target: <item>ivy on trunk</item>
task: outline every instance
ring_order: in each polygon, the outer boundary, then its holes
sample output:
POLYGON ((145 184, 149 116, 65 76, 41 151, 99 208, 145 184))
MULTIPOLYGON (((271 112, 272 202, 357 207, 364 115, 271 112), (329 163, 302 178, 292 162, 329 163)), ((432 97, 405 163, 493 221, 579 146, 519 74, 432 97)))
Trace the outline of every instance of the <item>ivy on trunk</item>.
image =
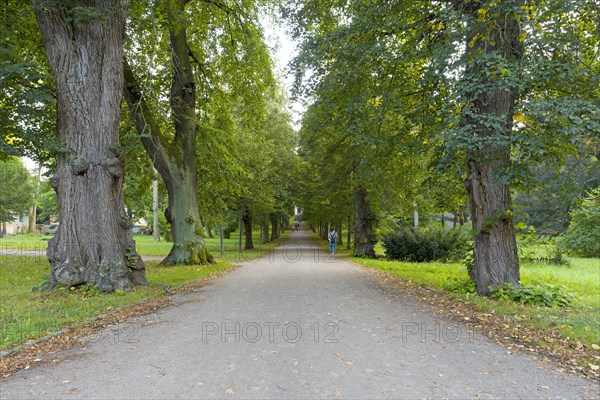
POLYGON ((513 220, 512 204, 509 185, 500 179, 500 175, 510 160, 510 137, 512 133, 514 110, 519 94, 516 84, 511 78, 509 69, 523 57, 523 46, 519 39, 520 31, 517 10, 525 1, 513 0, 493 6, 476 3, 463 4, 463 10, 469 17, 466 58, 467 66, 462 81, 463 95, 467 102, 463 107, 463 128, 472 141, 467 150, 467 168, 468 174, 465 184, 468 193, 473 227, 475 231, 474 252, 474 268, 468 272, 477 284, 477 292, 481 295, 486 295, 506 282, 518 286, 520 281, 519 264, 513 220))

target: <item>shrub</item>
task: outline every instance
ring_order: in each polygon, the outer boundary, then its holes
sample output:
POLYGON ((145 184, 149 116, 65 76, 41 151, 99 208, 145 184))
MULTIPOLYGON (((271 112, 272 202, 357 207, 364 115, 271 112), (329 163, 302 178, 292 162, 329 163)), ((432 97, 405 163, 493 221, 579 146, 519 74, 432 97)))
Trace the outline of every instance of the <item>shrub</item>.
POLYGON ((416 262, 424 262, 436 260, 458 260, 463 258, 468 247, 469 235, 465 229, 436 229, 421 231, 406 227, 402 227, 397 230, 385 236, 383 240, 383 245, 387 258, 391 260, 398 260, 416 262))
POLYGON ((530 286, 523 286, 516 288, 511 284, 504 284, 495 290, 492 297, 501 300, 511 300, 526 305, 530 305, 548 307, 568 307, 572 305, 576 302, 576 297, 572 294, 567 292, 567 288, 563 285, 538 284, 530 286))
POLYGON ((571 222, 569 227, 563 236, 561 242, 569 252, 575 255, 586 257, 600 257, 600 187, 589 192, 587 197, 583 199, 581 206, 578 210, 571 212, 571 222))
POLYGON ((564 257, 562 246, 556 243, 556 239, 546 236, 537 234, 535 228, 526 226, 522 221, 515 228, 522 231, 517 233, 518 253, 521 262, 543 262, 556 265, 569 265, 568 259, 564 257))

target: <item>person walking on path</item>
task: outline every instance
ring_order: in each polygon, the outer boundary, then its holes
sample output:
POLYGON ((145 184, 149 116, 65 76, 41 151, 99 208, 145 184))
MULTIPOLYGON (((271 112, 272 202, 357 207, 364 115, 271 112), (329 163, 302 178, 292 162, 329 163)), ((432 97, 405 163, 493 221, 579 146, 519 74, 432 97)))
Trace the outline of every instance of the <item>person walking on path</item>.
POLYGON ((330 231, 328 235, 328 239, 330 248, 330 256, 333 256, 335 252, 338 235, 333 226, 332 226, 330 231))

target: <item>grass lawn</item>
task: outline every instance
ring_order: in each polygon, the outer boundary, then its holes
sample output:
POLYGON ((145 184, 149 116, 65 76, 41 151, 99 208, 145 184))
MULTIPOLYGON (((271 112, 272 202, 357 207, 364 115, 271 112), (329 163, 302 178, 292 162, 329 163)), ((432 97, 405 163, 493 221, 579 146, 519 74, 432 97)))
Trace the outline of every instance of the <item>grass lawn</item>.
POLYGON ((0 348, 7 348, 30 339, 39 338, 63 328, 73 325, 118 308, 134 304, 142 300, 162 295, 169 289, 230 268, 231 264, 223 262, 208 266, 187 266, 157 267, 158 261, 146 262, 148 286, 135 288, 134 292, 110 294, 103 294, 95 290, 62 290, 41 293, 32 291, 34 285, 40 284, 49 273, 51 267, 45 258, 31 257, 3 256, 0 268, 0 348))
MULTIPOLYGON (((219 239, 207 239, 207 245, 218 262, 212 266, 158 266, 160 260, 146 261, 146 272, 149 285, 145 287, 138 287, 130 293, 103 294, 94 289, 63 290, 41 293, 32 291, 33 287, 42 283, 51 270, 46 256, 0 255, 0 349, 9 348, 25 341, 45 336, 62 328, 72 326, 118 308, 132 305, 143 300, 163 295, 170 288, 176 287, 225 270, 231 267, 231 262, 243 262, 266 253, 287 237, 285 234, 277 241, 260 246, 257 231, 255 239, 256 249, 238 252, 236 235, 232 234, 232 238, 225 241, 225 253, 222 258, 219 253, 219 239)), ((0 244, 3 249, 16 251, 46 249, 49 236, 39 235, 19 235, 1 239, 0 244)), ((167 256, 172 244, 163 241, 155 243, 151 236, 135 235, 139 253, 144 255, 167 256)))
MULTIPOLYGON (((206 244, 209 250, 217 260, 231 262, 241 262, 246 261, 260 255, 264 254, 280 243, 288 235, 284 233, 281 238, 273 242, 261 244, 258 230, 253 233, 253 241, 255 249, 247 250, 243 249, 244 243, 244 238, 242 238, 242 252, 240 253, 238 249, 238 241, 239 237, 238 233, 231 233, 231 239, 224 239, 224 254, 221 258, 220 251, 220 242, 218 237, 206 239, 206 244)), ((52 238, 52 235, 24 234, 0 238, 0 248, 7 253, 18 255, 22 251, 46 251, 48 244, 48 240, 52 238)), ((172 246, 172 242, 168 242, 162 237, 160 242, 154 242, 152 235, 133 235, 138 252, 141 256, 167 256, 172 246)))
POLYGON ((563 337, 569 337, 588 345, 600 343, 600 259, 570 258, 571 266, 558 266, 542 263, 525 263, 521 265, 521 281, 523 285, 542 284, 564 285, 569 293, 574 294, 578 299, 577 304, 570 309, 526 306, 507 301, 499 301, 470 294, 455 293, 444 287, 448 284, 468 280, 466 269, 461 264, 432 262, 424 263, 410 263, 394 261, 363 259, 349 256, 353 261, 369 267, 391 272, 410 282, 440 290, 444 290, 457 298, 475 303, 483 310, 494 310, 498 314, 513 318, 521 323, 544 329, 553 329, 563 337))
POLYGON ((0 238, 0 249, 7 252, 13 252, 17 254, 19 251, 42 250, 47 250, 48 242, 54 235, 28 234, 21 234, 23 235, 5 236, 0 238))

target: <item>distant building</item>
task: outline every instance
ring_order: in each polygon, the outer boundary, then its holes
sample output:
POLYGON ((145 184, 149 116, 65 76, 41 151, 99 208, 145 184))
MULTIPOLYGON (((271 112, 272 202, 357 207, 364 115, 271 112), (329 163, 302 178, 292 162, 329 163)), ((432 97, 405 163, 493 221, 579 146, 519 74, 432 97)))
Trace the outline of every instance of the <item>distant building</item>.
POLYGON ((13 219, 13 221, 4 223, 2 228, 3 232, 2 233, 6 235, 10 235, 23 234, 28 232, 29 218, 28 213, 24 214, 20 214, 13 219))

